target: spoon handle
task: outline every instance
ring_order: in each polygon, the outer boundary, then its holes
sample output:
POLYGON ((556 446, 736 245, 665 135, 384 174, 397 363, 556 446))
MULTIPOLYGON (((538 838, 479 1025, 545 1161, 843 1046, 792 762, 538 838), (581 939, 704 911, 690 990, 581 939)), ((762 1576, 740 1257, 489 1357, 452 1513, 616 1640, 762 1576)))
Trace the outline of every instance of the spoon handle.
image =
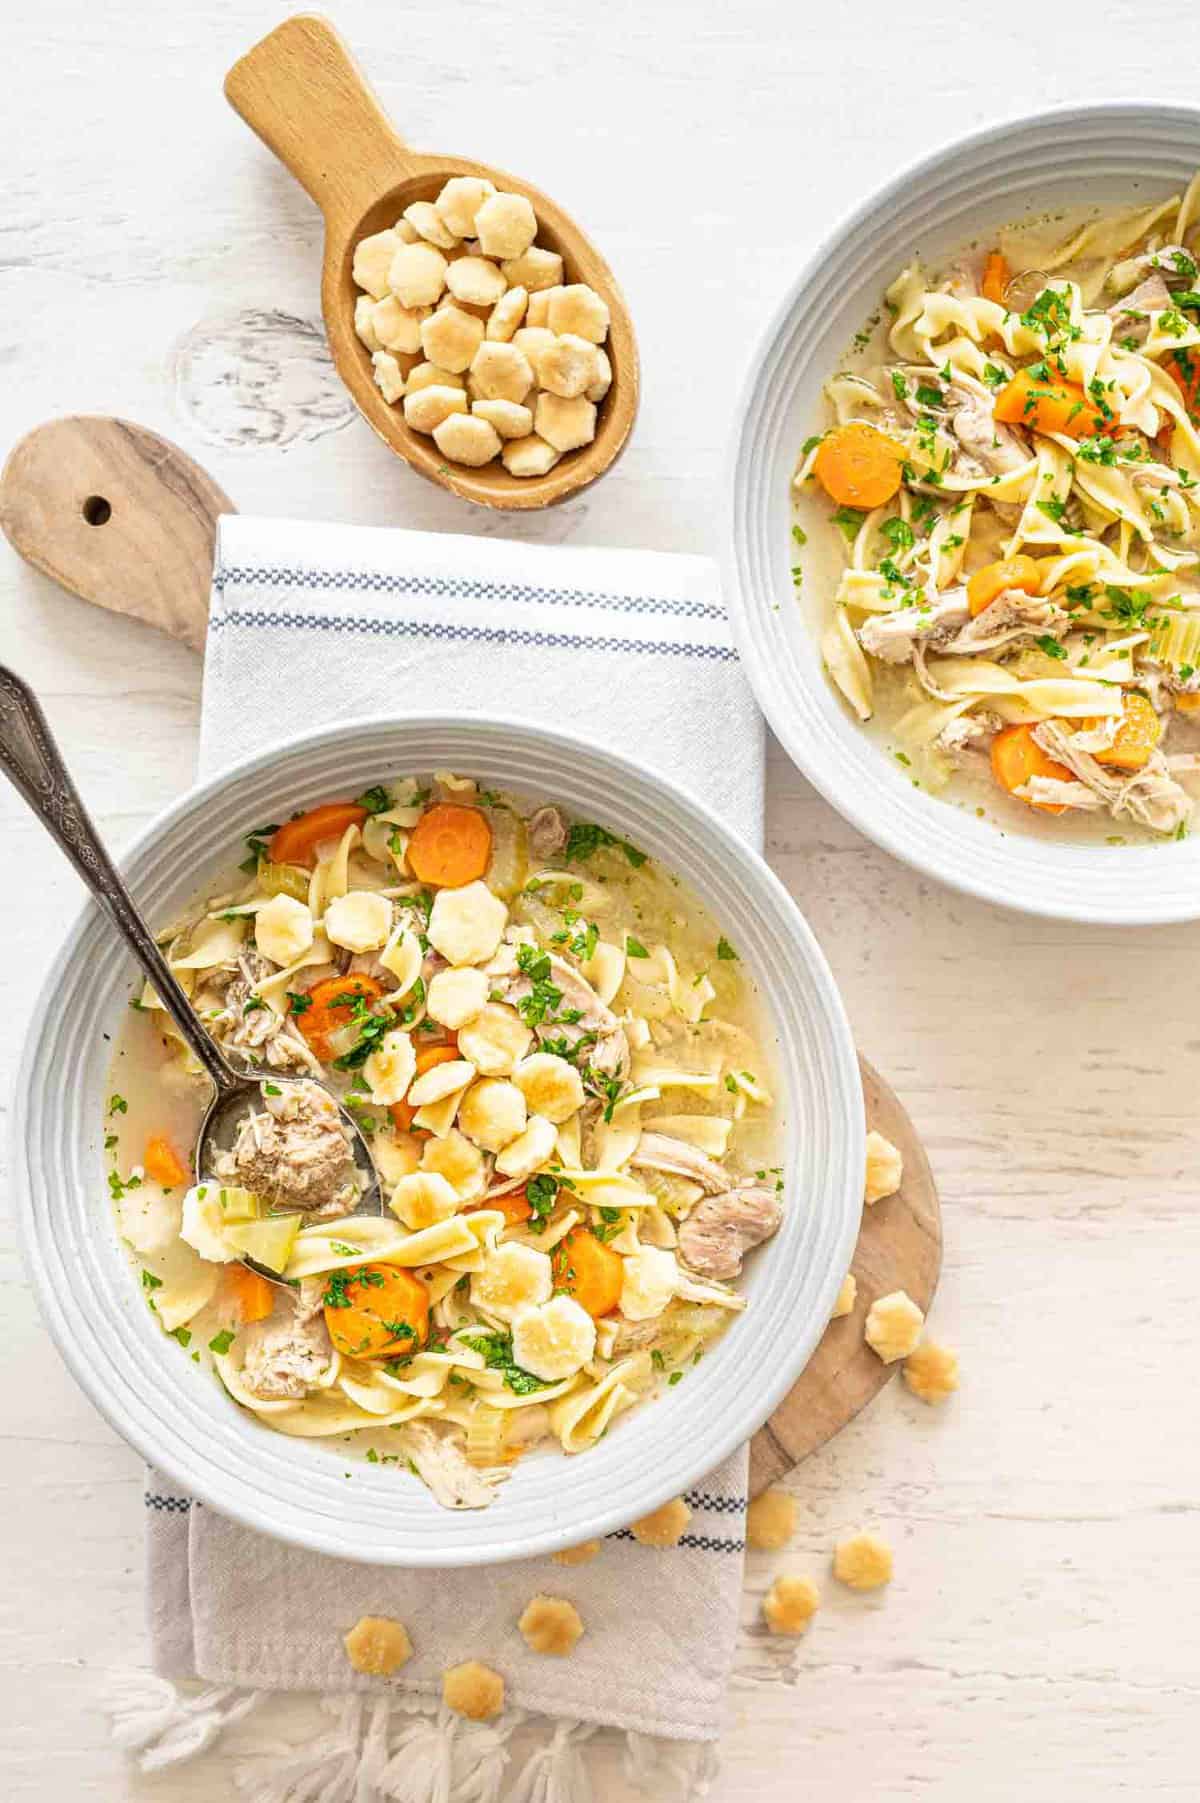
POLYGON ((27 684, 8 668, 0 664, 0 765, 78 872, 98 904, 111 919, 193 1052, 222 1094, 241 1088, 242 1081, 211 1040, 167 963, 104 846, 72 780, 39 702, 27 684))
POLYGON ((346 232, 356 227, 366 209, 411 173, 419 161, 406 149, 339 33, 325 17, 300 13, 285 20, 242 57, 227 73, 223 89, 231 105, 299 180, 333 225, 346 232))

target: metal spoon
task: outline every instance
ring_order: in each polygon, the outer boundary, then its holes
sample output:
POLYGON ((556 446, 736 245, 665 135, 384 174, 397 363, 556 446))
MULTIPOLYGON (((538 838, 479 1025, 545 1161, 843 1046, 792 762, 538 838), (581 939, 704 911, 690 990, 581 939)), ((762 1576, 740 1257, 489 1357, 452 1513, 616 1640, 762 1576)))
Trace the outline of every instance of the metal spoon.
MULTIPOLYGON (((73 865, 116 928, 214 1086, 215 1093, 200 1125, 193 1167, 198 1177, 211 1168, 211 1153, 229 1146, 247 1112, 261 1106, 261 1077, 239 1073, 216 1046, 169 967, 120 874, 110 858, 77 791, 41 707, 27 683, 0 664, 0 765, 73 865)), ((360 1183, 360 1196, 352 1214, 381 1214, 382 1200, 376 1171, 362 1132, 350 1112, 333 1096, 343 1126, 347 1129, 360 1183)), ((276 1281, 279 1275, 247 1258, 242 1261, 276 1281)), ((272 1071, 271 1084, 296 1082, 272 1071)))

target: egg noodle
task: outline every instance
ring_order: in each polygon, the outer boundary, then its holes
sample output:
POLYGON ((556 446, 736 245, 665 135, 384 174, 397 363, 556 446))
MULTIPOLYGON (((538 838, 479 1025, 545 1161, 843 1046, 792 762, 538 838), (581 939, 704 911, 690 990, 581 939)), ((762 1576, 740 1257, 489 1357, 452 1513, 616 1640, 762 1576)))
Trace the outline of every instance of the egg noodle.
POLYGON ((845 563, 822 632, 822 656, 836 686, 862 722, 882 710, 903 758, 936 788, 983 753, 1001 790, 1043 813, 1105 813, 1156 833, 1184 835, 1193 807, 1186 785, 1200 761, 1200 176, 1181 197, 1086 223, 1055 249, 1036 253, 1037 268, 1020 266, 1021 236, 1012 233, 1009 251, 969 252, 936 283, 914 262, 887 289, 886 347, 877 365, 836 374, 825 388, 832 423, 805 444, 794 479, 798 501, 829 500, 845 563))

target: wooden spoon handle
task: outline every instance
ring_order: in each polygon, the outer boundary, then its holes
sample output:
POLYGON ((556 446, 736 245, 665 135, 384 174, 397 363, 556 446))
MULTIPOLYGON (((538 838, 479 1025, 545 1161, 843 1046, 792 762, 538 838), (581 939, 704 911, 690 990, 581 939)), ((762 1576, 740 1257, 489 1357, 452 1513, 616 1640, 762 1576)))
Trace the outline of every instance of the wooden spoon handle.
POLYGON ((223 89, 232 106, 293 173, 324 212, 327 222, 352 230, 369 206, 412 171, 414 164, 345 43, 329 21, 318 15, 300 14, 287 19, 243 56, 227 74, 223 89))
POLYGON ((16 443, 0 475, 0 527, 18 554, 76 595, 100 607, 140 619, 202 652, 205 642, 217 516, 237 511, 231 501, 201 468, 170 442, 131 422, 102 416, 71 416, 40 425, 16 443))

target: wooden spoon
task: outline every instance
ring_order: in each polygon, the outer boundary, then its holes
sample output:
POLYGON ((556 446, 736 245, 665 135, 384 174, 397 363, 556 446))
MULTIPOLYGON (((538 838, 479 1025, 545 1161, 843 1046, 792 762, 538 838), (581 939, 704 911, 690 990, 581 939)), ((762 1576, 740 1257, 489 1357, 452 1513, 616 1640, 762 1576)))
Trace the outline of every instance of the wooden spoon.
POLYGON ((584 488, 610 467, 625 445, 637 409, 639 380, 636 344, 626 305, 611 270, 573 220, 549 198, 526 182, 478 162, 410 151, 396 133, 336 30, 316 14, 290 17, 250 50, 230 71, 223 86, 230 103, 300 181, 326 218, 321 303, 333 359, 359 410, 381 439, 410 466, 465 499, 496 509, 534 509, 556 503, 584 488), (447 178, 459 175, 487 177, 498 189, 526 195, 538 216, 538 243, 562 255, 568 280, 589 284, 607 301, 611 318, 609 351, 614 380, 598 412, 596 436, 591 444, 569 453, 543 478, 517 479, 499 461, 476 470, 447 463, 432 439, 409 429, 400 408, 386 402, 375 384, 370 355, 355 333, 353 315, 358 290, 352 278, 353 248, 361 238, 392 226, 413 201, 435 199, 447 178))

